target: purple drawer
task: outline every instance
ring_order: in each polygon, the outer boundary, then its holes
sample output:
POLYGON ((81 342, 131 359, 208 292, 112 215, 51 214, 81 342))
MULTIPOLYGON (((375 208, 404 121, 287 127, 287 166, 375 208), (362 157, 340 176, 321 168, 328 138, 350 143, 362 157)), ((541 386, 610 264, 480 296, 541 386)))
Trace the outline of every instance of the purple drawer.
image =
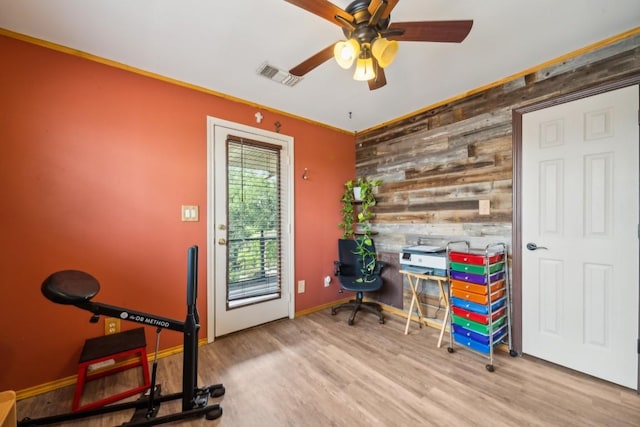
MULTIPOLYGON (((451 278, 462 281, 483 285, 487 284, 487 279, 486 275, 481 275, 464 272, 454 271, 450 271, 451 278)), ((489 283, 492 283, 496 281, 501 280, 504 276, 504 272, 502 271, 497 273, 496 273, 489 276, 489 283)))

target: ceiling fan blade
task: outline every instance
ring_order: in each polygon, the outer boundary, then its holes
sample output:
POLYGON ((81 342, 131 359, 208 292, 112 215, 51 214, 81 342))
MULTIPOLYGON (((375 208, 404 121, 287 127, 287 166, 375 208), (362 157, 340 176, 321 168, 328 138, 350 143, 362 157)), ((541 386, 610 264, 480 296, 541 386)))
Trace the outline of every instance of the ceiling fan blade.
POLYGON ((370 90, 375 90, 380 88, 386 85, 386 78, 385 73, 383 68, 379 66, 377 60, 374 58, 372 58, 374 63, 376 77, 372 79, 368 80, 368 85, 370 90))
POLYGON ((473 20, 457 20, 455 21, 431 21, 409 22, 400 22, 390 24, 388 29, 389 33, 388 38, 393 40, 402 41, 439 42, 462 42, 469 33, 473 25, 473 20), (393 30, 404 30, 404 34, 400 35, 391 33, 393 30))
MULTIPOLYGON (((400 0, 386 0, 387 5, 386 7, 380 16, 380 19, 384 19, 388 18, 391 12, 398 2, 400 0)), ((372 0, 369 5, 368 8, 369 13, 373 16, 375 12, 378 8, 381 3, 383 3, 383 0, 372 0)))
POLYGON ((289 70, 289 73, 296 76, 303 76, 320 65, 333 57, 334 44, 330 45, 312 56, 293 68, 289 70))
POLYGON ((287 2, 297 6, 309 12, 327 20, 337 25, 342 26, 334 17, 339 16, 350 22, 354 22, 354 17, 350 14, 327 0, 284 0, 287 2))

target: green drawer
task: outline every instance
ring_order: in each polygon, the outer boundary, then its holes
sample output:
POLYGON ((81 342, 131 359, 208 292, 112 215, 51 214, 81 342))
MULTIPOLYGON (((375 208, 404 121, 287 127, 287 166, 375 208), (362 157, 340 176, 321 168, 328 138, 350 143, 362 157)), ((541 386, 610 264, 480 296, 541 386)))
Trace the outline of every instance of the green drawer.
MULTIPOLYGON (((452 315, 453 323, 461 326, 467 329, 483 334, 489 334, 489 324, 483 324, 466 319, 463 317, 453 314, 452 315)), ((501 327, 506 321, 506 316, 504 316, 499 319, 493 322, 493 329, 494 331, 501 327)))
MULTIPOLYGON (((486 272, 486 265, 476 265, 461 263, 454 262, 450 262, 450 268, 455 271, 461 272, 465 272, 473 274, 484 275, 486 272)), ((489 265, 489 275, 502 270, 504 265, 504 261, 489 265)))

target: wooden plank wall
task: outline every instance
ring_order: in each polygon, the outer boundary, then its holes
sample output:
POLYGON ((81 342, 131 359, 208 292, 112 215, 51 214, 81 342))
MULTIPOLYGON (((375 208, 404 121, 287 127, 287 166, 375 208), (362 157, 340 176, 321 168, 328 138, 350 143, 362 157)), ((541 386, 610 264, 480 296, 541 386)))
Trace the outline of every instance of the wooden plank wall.
MULTIPOLYGON (((376 247, 388 257, 396 257, 403 246, 424 242, 442 242, 461 239, 469 240, 473 247, 482 247, 491 242, 502 241, 510 245, 512 229, 512 110, 522 106, 640 73, 640 34, 636 31, 626 38, 581 54, 447 103, 426 109, 397 122, 359 134, 356 138, 356 157, 357 175, 384 180, 378 192, 372 228, 378 233, 375 237, 376 247), (490 200, 491 214, 484 216, 478 215, 478 202, 481 198, 490 200)), ((408 307, 409 297, 404 283, 404 304, 398 297, 391 304, 399 308, 408 307)), ((401 276, 396 275, 399 279, 389 285, 403 287, 401 276)), ((430 287, 428 293, 433 294, 436 288, 430 287)))

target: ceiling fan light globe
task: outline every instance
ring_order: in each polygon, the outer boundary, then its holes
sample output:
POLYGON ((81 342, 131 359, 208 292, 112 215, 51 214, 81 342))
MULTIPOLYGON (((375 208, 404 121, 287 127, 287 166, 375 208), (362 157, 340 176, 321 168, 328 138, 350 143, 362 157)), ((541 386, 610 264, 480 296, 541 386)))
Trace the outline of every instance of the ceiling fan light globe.
POLYGON ((373 61, 371 57, 367 57, 365 58, 358 58, 356 62, 356 66, 353 78, 358 81, 367 81, 375 78, 375 75, 373 61))
POLYGON ((351 39, 337 42, 334 47, 334 57, 341 68, 345 69, 350 68, 354 61, 358 57, 360 50, 359 44, 355 39, 351 39))
POLYGON ((375 39, 371 47, 372 53, 378 62, 378 65, 383 68, 385 68, 391 64, 394 60, 397 54, 399 45, 397 41, 393 40, 389 40, 385 38, 380 37, 375 39))

